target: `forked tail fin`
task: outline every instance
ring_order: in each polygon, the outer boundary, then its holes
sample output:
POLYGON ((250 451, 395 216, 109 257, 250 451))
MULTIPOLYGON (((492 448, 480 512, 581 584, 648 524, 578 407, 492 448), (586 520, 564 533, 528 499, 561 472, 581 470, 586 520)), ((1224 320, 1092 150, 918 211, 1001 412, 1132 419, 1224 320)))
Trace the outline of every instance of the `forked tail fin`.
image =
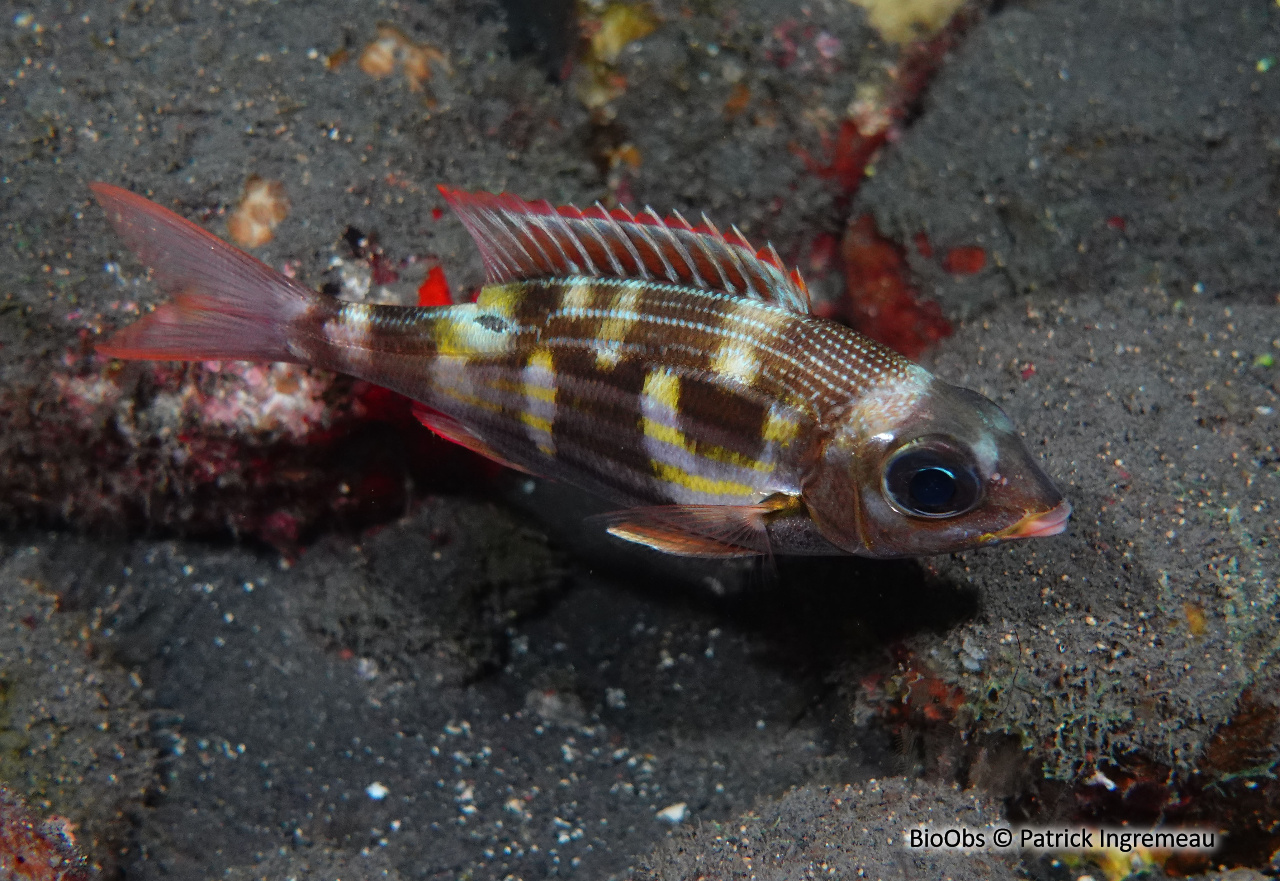
POLYGON ((129 191, 100 182, 89 185, 118 234, 143 263, 152 269, 158 286, 174 298, 96 347, 107 357, 130 359, 197 360, 298 361, 288 349, 289 325, 305 312, 318 295, 176 214, 129 191))

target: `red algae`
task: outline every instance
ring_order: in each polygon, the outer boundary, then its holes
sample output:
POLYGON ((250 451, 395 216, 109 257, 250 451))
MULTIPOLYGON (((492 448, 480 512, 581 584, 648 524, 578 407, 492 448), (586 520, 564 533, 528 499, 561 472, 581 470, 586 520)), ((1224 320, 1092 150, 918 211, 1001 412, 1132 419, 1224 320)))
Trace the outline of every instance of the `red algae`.
POLYGON ((949 273, 955 275, 971 275, 980 272, 986 265, 987 259, 986 252, 981 247, 973 246, 963 246, 950 248, 943 259, 943 268, 949 273))
POLYGON ((452 294, 443 268, 437 265, 430 269, 426 278, 417 289, 417 306, 422 307, 445 306, 453 304, 452 294))
POLYGON ((865 676, 858 682, 865 705, 879 716, 896 736, 904 736, 910 731, 920 731, 930 727, 962 724, 961 712, 967 699, 962 689, 943 680, 911 651, 900 644, 890 648, 896 672, 880 672, 865 676))
POLYGON ((934 254, 932 244, 926 233, 922 231, 916 233, 912 238, 913 243, 918 253, 923 257, 927 259, 932 258, 934 254))
POLYGON ((871 215, 862 215, 850 221, 846 230, 841 249, 845 267, 847 291, 841 305, 845 311, 842 316, 853 328, 911 358, 918 357, 928 346, 949 335, 952 329, 937 304, 923 299, 911 285, 902 248, 879 233, 871 215))
POLYGON ((403 513, 413 491, 461 487, 488 473, 470 465, 472 455, 437 439, 413 418, 408 400, 391 392, 313 372, 290 373, 288 365, 224 363, 215 372, 202 365, 155 365, 143 371, 113 366, 97 376, 8 389, 0 394, 0 426, 14 440, 0 464, 0 521, 57 525, 73 522, 93 529, 157 529, 188 536, 226 533, 255 537, 289 554, 321 529, 360 529, 403 513), (86 449, 90 455, 50 462, 47 450, 86 449), (36 397, 61 400, 61 406, 37 408, 30 403, 36 397))
MULTIPOLYGON (((901 246, 881 236, 869 215, 849 219, 840 249, 846 276, 846 295, 830 311, 855 329, 913 359, 929 346, 951 333, 951 327, 936 304, 923 300, 911 285, 901 246)), ((947 53, 975 20, 976 12, 962 11, 938 34, 905 47, 886 84, 868 91, 878 96, 841 122, 834 135, 821 132, 822 156, 816 157, 794 141, 788 149, 802 160, 810 173, 837 186, 843 204, 851 200, 883 147, 890 142, 913 109, 947 53)), ((943 264, 956 275, 976 272, 985 266, 986 254, 979 249, 952 249, 943 264)), ((923 231, 913 238, 920 255, 931 259, 934 249, 923 231)))
POLYGON ((12 793, 0 785, 0 877, 8 881, 84 881, 97 876, 75 846, 69 822, 61 818, 39 819, 12 793))
POLYGON ((821 178, 835 182, 843 194, 852 195, 857 189, 873 156, 888 139, 888 129, 865 135, 854 120, 843 120, 834 139, 824 133, 822 137, 823 150, 826 154, 825 162, 816 159, 801 147, 792 144, 792 152, 803 160, 808 170, 821 178))
POLYGON ((904 50, 900 60, 890 73, 891 81, 882 89, 883 95, 874 111, 842 121, 834 138, 825 132, 820 136, 824 158, 816 158, 795 142, 790 145, 789 150, 804 162, 809 171, 822 179, 834 181, 845 198, 851 197, 857 190, 879 151, 895 134, 898 126, 909 116, 948 52, 975 20, 976 12, 962 11, 952 17, 948 25, 934 37, 913 43, 904 50))

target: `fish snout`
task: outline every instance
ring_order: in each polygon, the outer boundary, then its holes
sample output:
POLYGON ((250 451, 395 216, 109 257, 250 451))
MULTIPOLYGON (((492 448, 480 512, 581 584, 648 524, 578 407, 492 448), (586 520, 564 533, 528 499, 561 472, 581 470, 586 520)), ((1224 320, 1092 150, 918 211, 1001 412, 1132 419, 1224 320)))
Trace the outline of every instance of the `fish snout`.
POLYGON ((998 540, 1047 537, 1060 534, 1065 531, 1072 512, 1072 507, 1069 501, 1064 499, 1051 509, 1026 515, 1016 523, 995 535, 998 540))

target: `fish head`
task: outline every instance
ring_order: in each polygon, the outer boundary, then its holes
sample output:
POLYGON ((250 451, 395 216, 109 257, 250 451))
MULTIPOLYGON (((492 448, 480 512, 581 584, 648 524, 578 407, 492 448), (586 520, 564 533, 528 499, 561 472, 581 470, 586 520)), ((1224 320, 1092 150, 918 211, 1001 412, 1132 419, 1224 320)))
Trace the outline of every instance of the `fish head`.
POLYGON ((915 392, 872 395, 853 406, 831 430, 819 464, 805 488, 804 498, 814 522, 827 539, 848 552, 871 557, 897 557, 948 553, 1009 540, 1057 535, 1065 530, 1072 508, 1029 452, 1006 414, 993 402, 976 392, 944 383, 920 370, 915 392))

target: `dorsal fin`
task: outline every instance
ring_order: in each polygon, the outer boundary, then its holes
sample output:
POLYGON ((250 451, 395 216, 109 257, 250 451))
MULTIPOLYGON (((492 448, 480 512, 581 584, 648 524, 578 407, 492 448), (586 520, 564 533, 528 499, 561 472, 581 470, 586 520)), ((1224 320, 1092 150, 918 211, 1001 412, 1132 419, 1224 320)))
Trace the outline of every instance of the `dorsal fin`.
POLYGON ((756 252, 734 226, 726 237, 704 216, 696 228, 677 213, 663 220, 649 207, 636 216, 625 209, 608 210, 599 204, 584 211, 572 206, 554 207, 546 201, 528 202, 510 194, 470 193, 442 186, 438 188, 481 249, 489 283, 574 276, 638 279, 676 284, 760 300, 803 314, 811 309, 806 285, 797 270, 788 271, 771 244, 756 252))

